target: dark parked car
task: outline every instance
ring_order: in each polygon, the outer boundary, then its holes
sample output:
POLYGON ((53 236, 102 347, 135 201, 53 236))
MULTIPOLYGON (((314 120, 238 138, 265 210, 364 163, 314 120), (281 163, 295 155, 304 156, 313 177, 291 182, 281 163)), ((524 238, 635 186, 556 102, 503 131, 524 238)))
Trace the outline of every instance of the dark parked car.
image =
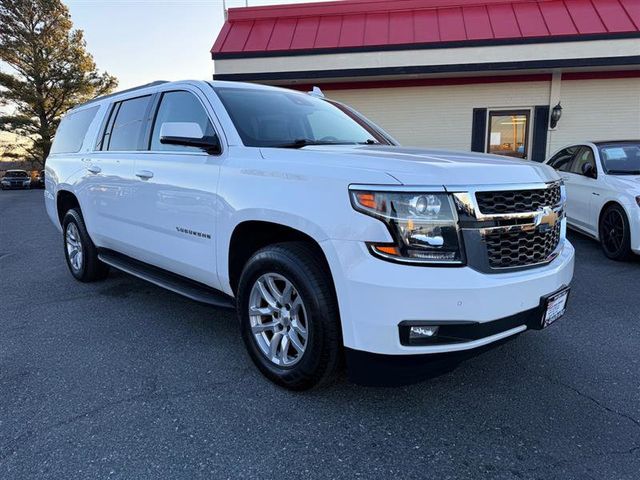
POLYGON ((41 170, 32 181, 31 186, 31 188, 45 188, 45 171, 41 170))
POLYGON ((12 188, 27 189, 31 188, 31 178, 28 172, 23 170, 8 170, 0 180, 0 186, 3 190, 12 188))

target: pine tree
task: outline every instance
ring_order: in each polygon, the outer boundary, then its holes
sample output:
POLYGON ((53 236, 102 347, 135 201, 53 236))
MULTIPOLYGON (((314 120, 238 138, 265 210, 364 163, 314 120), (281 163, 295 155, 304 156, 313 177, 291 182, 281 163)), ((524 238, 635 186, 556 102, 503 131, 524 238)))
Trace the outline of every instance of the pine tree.
POLYGON ((0 72, 0 106, 4 106, 4 112, 0 112, 0 129, 30 139, 32 144, 28 150, 29 159, 42 167, 49 152, 52 140, 62 115, 74 105, 111 91, 117 86, 117 80, 107 73, 99 73, 92 57, 86 50, 86 43, 81 30, 74 30, 68 8, 59 0, 0 0, 0 60, 9 67, 9 72, 0 72))

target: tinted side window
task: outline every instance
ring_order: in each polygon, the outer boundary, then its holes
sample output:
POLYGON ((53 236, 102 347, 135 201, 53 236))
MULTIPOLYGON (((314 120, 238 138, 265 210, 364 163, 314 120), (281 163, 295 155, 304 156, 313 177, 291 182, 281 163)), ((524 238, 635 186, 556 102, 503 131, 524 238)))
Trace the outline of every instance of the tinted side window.
POLYGON ((579 147, 570 147, 559 152, 550 160, 549 165, 557 170, 566 172, 570 170, 571 164, 576 152, 579 147))
POLYGON ((62 120, 56 132, 51 151, 51 153, 75 153, 80 151, 85 137, 88 130, 100 107, 98 106, 67 114, 62 120))
POLYGON ((115 105, 112 114, 115 118, 110 129, 105 135, 105 139, 103 143, 103 149, 113 151, 139 150, 142 131, 143 132, 147 111, 152 96, 145 96, 124 101, 115 105))
POLYGON ((575 160, 572 165, 571 169, 571 173, 583 175, 583 166, 586 164, 592 164, 595 170, 596 167, 594 154, 591 148, 585 146, 577 155, 575 160))
POLYGON ((202 152, 201 148, 187 146, 162 144, 160 141, 160 134, 163 123, 197 123, 201 128, 205 137, 211 137, 216 135, 213 127, 206 112, 198 99, 191 93, 184 91, 173 91, 164 93, 156 116, 151 139, 151 150, 158 151, 187 151, 202 152))

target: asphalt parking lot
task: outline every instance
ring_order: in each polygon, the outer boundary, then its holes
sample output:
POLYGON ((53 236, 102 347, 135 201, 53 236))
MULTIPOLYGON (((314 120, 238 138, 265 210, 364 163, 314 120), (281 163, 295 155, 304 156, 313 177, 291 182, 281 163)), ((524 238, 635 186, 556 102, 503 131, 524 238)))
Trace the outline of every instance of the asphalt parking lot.
POLYGON ((640 262, 614 263, 605 259, 596 243, 577 235, 570 235, 577 249, 576 271, 568 314, 546 331, 526 333, 436 379, 403 388, 365 388, 348 383, 344 378, 326 389, 294 394, 268 383, 252 365, 241 343, 233 314, 198 304, 116 271, 102 284, 81 284, 73 280, 64 263, 60 236, 45 216, 41 191, 0 191, 0 479, 54 478, 59 479, 117 478, 122 479, 195 478, 362 478, 639 479, 640 469, 640 262))

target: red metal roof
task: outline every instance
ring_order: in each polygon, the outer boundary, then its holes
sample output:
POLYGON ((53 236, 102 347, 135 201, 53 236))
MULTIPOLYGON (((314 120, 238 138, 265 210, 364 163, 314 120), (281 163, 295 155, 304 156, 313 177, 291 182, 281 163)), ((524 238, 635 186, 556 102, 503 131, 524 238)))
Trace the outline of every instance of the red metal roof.
POLYGON ((316 53, 347 50, 374 50, 386 48, 456 46, 479 44, 549 41, 635 35, 640 34, 640 0, 347 0, 331 2, 281 5, 230 9, 228 17, 211 51, 213 58, 258 56, 285 52, 289 54, 316 53))

